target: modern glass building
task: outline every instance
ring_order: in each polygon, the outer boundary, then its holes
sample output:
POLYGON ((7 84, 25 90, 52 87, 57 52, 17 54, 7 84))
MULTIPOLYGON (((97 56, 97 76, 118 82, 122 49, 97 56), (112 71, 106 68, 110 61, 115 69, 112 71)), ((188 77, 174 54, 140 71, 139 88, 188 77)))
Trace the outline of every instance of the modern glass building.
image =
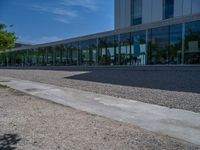
POLYGON ((200 64, 200 0, 115 0, 115 29, 111 31, 94 34, 60 41, 24 47, 12 49, 5 52, 0 53, 0 66, 64 66, 81 65, 85 66, 100 65, 144 65, 193 64, 200 64))

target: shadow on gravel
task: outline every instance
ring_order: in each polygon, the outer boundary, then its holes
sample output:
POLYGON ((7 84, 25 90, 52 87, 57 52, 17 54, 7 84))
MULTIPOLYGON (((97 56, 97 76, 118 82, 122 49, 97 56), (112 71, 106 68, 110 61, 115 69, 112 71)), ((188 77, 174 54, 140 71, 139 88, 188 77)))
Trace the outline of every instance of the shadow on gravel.
POLYGON ((16 134, 3 134, 5 135, 0 135, 0 150, 15 150, 16 148, 16 144, 22 139, 16 134))
POLYGON ((158 89, 164 90, 171 91, 185 92, 200 93, 200 71, 194 70, 141 70, 126 70, 120 69, 114 70, 106 69, 102 70, 92 70, 91 71, 84 74, 81 74, 68 77, 65 77, 65 79, 79 80, 95 82, 110 84, 120 85, 124 86, 137 87, 145 88, 158 89))

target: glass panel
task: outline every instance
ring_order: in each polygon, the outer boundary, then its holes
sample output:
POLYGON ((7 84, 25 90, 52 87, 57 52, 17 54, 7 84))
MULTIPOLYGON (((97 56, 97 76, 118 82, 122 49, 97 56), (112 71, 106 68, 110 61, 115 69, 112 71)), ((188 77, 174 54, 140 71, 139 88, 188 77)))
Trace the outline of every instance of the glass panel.
POLYGON ((151 32, 148 32, 151 34, 151 38, 150 47, 148 53, 148 64, 168 64, 169 62, 168 58, 169 52, 169 27, 167 26, 168 27, 163 27, 152 29, 151 32))
POLYGON ((55 65, 59 66, 64 65, 63 58, 64 49, 63 45, 58 45, 54 48, 55 50, 55 65))
POLYGON ((37 64, 37 50, 35 49, 29 49, 27 52, 28 55, 27 66, 36 66, 37 64))
POLYGON ((79 63, 79 43, 77 42, 73 43, 72 43, 71 47, 72 53, 71 51, 72 56, 71 54, 72 58, 72 62, 71 65, 78 65, 79 63))
POLYGON ((137 25, 142 23, 142 0, 131 0, 131 24, 133 25, 137 25))
POLYGON ((106 39, 105 38, 101 38, 100 40, 99 38, 99 57, 98 58, 100 66, 101 65, 106 65, 106 58, 107 60, 106 51, 106 39))
POLYGON ((184 63, 187 64, 200 64, 200 21, 195 21, 197 22, 191 22, 186 24, 185 27, 185 46, 184 59, 184 63))
POLYGON ((38 65, 43 66, 47 64, 46 59, 46 52, 45 48, 38 48, 38 65))
POLYGON ((98 55, 97 48, 97 40, 95 39, 91 40, 90 39, 90 44, 89 48, 90 46, 91 56, 91 65, 97 65, 98 63, 98 57, 97 53, 98 55))
POLYGON ((169 56, 168 61, 169 59, 169 64, 181 64, 182 56, 182 24, 180 24, 176 25, 170 26, 170 35, 169 56))
POLYGON ((1 54, 0 52, 0 59, 1 63, 0 61, 1 66, 6 66, 6 53, 2 52, 1 54))
POLYGON ((163 5, 164 5, 163 8, 163 19, 166 19, 173 18, 174 14, 174 0, 164 0, 163 5))
POLYGON ((47 66, 50 66, 54 65, 54 51, 52 47, 50 46, 48 47, 46 47, 47 55, 47 66))
POLYGON ((65 65, 71 65, 72 63, 72 55, 71 44, 69 43, 67 44, 65 44, 64 49, 65 49, 64 52, 64 57, 66 58, 65 65))
POLYGON ((87 65, 89 65, 90 58, 89 55, 89 49, 83 49, 82 52, 82 64, 87 65))
POLYGON ((99 39, 99 64, 104 65, 113 65, 117 64, 116 61, 116 51, 118 51, 117 41, 116 38, 118 37, 114 36, 111 36, 107 37, 99 39))
POLYGON ((133 33, 132 34, 132 44, 133 42, 132 51, 131 60, 131 64, 141 65, 145 65, 146 63, 147 56, 146 55, 146 50, 147 52, 146 47, 147 49, 146 42, 146 31, 141 31, 133 33))
POLYGON ((90 63, 90 52, 89 45, 89 41, 82 41, 84 42, 80 42, 81 52, 81 64, 84 65, 89 65, 90 63))
POLYGON ((106 38, 107 46, 106 53, 107 57, 106 64, 109 65, 115 65, 115 44, 116 46, 115 41, 115 37, 113 36, 109 37, 106 38))
POLYGON ((130 65, 131 63, 131 38, 130 33, 126 33, 128 34, 124 34, 120 35, 120 46, 121 44, 120 51, 120 64, 123 65, 130 65))

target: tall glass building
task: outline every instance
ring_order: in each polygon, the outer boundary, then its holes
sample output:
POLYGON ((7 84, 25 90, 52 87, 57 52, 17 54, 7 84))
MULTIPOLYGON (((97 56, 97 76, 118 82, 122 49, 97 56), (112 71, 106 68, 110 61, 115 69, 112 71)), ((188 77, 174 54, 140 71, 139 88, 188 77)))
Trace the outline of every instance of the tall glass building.
POLYGON ((74 38, 60 41, 24 47, 17 48, 0 53, 0 66, 61 66, 82 65, 86 66, 95 65, 154 65, 161 64, 159 65, 178 64, 200 64, 200 0, 115 0, 115 29, 111 31, 74 38))

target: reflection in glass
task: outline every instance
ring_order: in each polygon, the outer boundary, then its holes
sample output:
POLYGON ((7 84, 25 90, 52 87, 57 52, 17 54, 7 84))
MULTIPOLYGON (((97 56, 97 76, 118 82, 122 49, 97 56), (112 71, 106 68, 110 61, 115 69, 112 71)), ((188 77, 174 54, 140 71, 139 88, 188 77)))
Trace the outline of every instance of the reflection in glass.
POLYGON ((148 63, 151 64, 168 64, 169 62, 168 58, 169 52, 169 26, 164 27, 156 28, 155 28, 149 31, 151 41, 150 43, 150 47, 148 53, 148 63))
POLYGON ((138 31, 140 32, 136 32, 132 33, 132 42, 130 43, 133 43, 131 47, 132 47, 131 61, 132 63, 130 64, 139 65, 145 65, 146 63, 146 46, 147 48, 146 43, 146 31, 138 31))
POLYGON ((176 25, 174 25, 170 26, 170 35, 169 56, 168 55, 169 64, 181 64, 182 62, 181 63, 182 57, 182 25, 180 24, 176 25))
POLYGON ((120 35, 120 64, 123 65, 130 65, 131 63, 131 46, 130 33, 128 33, 120 35))
POLYGON ((200 21, 196 21, 194 22, 186 23, 185 28, 185 44, 184 59, 184 63, 187 64, 200 64, 200 21))

